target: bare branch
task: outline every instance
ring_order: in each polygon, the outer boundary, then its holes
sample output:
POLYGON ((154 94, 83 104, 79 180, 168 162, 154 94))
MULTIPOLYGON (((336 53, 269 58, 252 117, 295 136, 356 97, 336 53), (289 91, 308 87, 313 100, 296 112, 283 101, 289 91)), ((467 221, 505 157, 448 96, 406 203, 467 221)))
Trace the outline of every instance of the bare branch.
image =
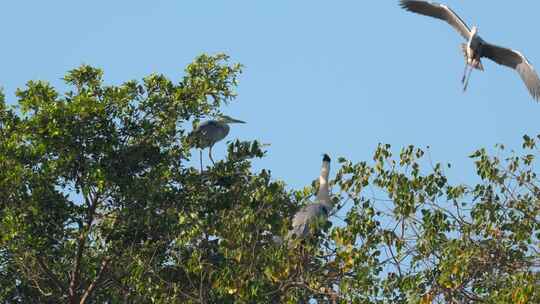
POLYGON ((105 257, 102 262, 99 270, 96 276, 92 282, 88 287, 81 298, 79 304, 84 304, 86 301, 91 295, 97 285, 101 279, 103 274, 105 271, 111 259, 110 257, 105 257))
POLYGON ((47 275, 60 291, 64 291, 65 289, 64 285, 58 278, 46 265, 42 259, 39 255, 36 255, 35 257, 38 263, 45 273, 47 275))
POLYGON ((77 290, 79 282, 80 272, 80 267, 85 246, 86 246, 87 235, 91 232, 92 224, 95 214, 99 199, 98 195, 96 193, 89 198, 87 194, 84 198, 85 202, 88 207, 86 222, 86 227, 81 227, 81 231, 78 238, 78 245, 77 252, 75 258, 73 269, 71 273, 71 278, 68 291, 69 295, 70 303, 75 304, 77 301, 77 290))

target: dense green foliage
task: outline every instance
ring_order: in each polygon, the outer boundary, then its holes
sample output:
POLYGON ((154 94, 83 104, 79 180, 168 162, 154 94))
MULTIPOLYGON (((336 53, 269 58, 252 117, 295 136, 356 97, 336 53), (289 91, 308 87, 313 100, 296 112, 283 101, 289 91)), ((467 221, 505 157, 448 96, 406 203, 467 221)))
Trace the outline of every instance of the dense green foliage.
POLYGON ((524 137, 523 153, 508 153, 498 145, 498 154, 508 158, 492 157, 483 149, 472 154, 480 182, 476 185, 450 185, 441 164, 432 164, 417 147, 405 147, 394 157, 390 145, 379 145, 372 160, 355 164, 341 158, 334 166, 333 196, 339 216, 312 239, 287 245, 273 242, 272 235, 286 235, 293 213, 315 193, 316 183, 297 191, 290 191, 267 171, 253 172, 250 161, 265 154, 257 142, 230 141, 227 157, 201 173, 190 161, 194 143, 187 136, 191 126, 202 118, 219 114, 222 106, 234 100, 234 91, 241 66, 229 63, 226 55, 200 56, 187 67, 183 79, 176 84, 159 74, 113 87, 102 84, 102 71, 86 65, 69 72, 64 79, 71 90, 62 94, 43 81, 30 81, 24 89, 17 91, 17 107, 8 107, 4 96, 0 95, 0 303, 299 303, 313 299, 321 303, 540 303, 539 245, 540 229, 540 184, 533 167, 537 154, 536 138, 524 137))

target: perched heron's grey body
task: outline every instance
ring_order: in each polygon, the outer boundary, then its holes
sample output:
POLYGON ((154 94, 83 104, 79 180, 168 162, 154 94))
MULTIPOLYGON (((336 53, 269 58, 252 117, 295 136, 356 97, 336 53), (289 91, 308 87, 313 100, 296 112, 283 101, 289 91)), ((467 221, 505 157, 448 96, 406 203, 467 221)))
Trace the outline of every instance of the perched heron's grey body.
POLYGON ((223 139, 229 134, 230 128, 228 124, 233 123, 246 123, 240 120, 234 119, 228 116, 223 115, 214 120, 209 120, 202 123, 197 126, 193 131, 191 135, 196 138, 196 147, 201 149, 200 153, 201 161, 201 168, 202 166, 202 149, 209 148, 209 157, 213 164, 214 162, 212 155, 212 148, 215 143, 223 139))
POLYGON ((300 209, 293 218, 292 223, 292 228, 288 235, 289 239, 294 235, 300 239, 304 238, 312 234, 311 228, 321 222, 326 222, 329 214, 333 207, 330 199, 328 179, 330 168, 330 158, 326 153, 323 157, 323 161, 319 180, 320 184, 319 190, 317 196, 317 202, 309 204, 300 209))
POLYGON ((515 70, 519 73, 528 90, 534 99, 538 100, 540 97, 540 80, 534 68, 526 58, 518 51, 493 45, 486 42, 478 35, 478 27, 474 26, 471 30, 459 16, 447 6, 440 4, 423 1, 401 0, 401 6, 405 9, 409 11, 443 20, 450 24, 456 30, 467 40, 467 43, 461 45, 466 61, 464 74, 462 80, 465 91, 471 74, 473 69, 484 70, 480 59, 484 57, 488 58, 499 64, 506 66, 515 70))

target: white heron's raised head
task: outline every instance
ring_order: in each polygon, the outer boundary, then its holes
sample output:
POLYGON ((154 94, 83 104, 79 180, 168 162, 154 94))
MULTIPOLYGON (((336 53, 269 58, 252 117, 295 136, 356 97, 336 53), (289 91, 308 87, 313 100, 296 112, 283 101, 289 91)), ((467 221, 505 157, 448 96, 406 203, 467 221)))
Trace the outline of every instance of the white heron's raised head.
POLYGON ((328 154, 323 154, 323 160, 322 165, 321 178, 325 179, 326 181, 328 178, 328 177, 330 169, 330 165, 331 159, 328 154))
POLYGON ((323 162, 328 162, 328 164, 331 160, 331 159, 328 154, 323 154, 323 162))
POLYGON ((234 123, 244 123, 246 122, 236 119, 235 119, 229 116, 225 115, 221 115, 217 117, 217 120, 221 122, 229 124, 234 123))
POLYGON ((328 181, 330 169, 330 161, 331 161, 330 157, 326 154, 324 154, 323 157, 321 172, 319 179, 320 187, 317 196, 320 202, 330 204, 329 189, 328 181))

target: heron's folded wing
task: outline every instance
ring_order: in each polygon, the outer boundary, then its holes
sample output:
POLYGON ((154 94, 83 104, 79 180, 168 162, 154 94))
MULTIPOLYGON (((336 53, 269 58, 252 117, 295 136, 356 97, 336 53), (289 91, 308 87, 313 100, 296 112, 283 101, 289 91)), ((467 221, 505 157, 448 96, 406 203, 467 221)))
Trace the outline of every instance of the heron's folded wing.
POLYGON ((445 5, 423 1, 401 0, 401 7, 409 11, 424 15, 429 16, 440 19, 448 23, 461 34, 464 38, 468 40, 470 36, 470 30, 466 24, 455 12, 445 5))
POLYGON ((320 204, 312 203, 303 207, 297 212, 293 218, 292 223, 292 232, 299 236, 305 236, 309 231, 309 225, 322 214, 321 207, 318 205, 320 204))
POLYGON ((211 143, 211 139, 209 138, 211 131, 215 129, 217 123, 215 121, 211 120, 209 121, 205 121, 196 126, 193 131, 189 134, 189 138, 196 143, 196 147, 201 148, 206 148, 211 143))
POLYGON ((484 43, 482 47, 482 56, 492 60, 499 64, 515 69, 520 75, 531 95, 538 100, 540 97, 540 80, 534 68, 523 54, 517 51, 507 48, 501 47, 487 43, 484 43))
POLYGON ((308 232, 308 228, 307 213, 304 206, 304 208, 300 209, 294 216, 292 222, 292 228, 290 232, 289 233, 289 237, 295 234, 297 238, 305 236, 308 232))

